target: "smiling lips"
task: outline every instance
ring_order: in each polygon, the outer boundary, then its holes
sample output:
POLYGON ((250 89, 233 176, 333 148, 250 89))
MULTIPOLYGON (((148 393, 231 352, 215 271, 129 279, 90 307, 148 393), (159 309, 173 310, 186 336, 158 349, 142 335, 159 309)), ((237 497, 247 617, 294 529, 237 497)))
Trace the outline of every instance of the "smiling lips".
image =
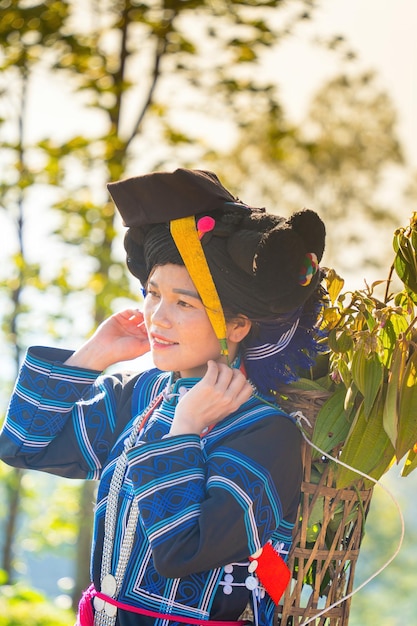
POLYGON ((167 340, 167 339, 160 336, 159 335, 151 334, 152 346, 157 348, 160 347, 178 345, 178 342, 175 342, 167 340))

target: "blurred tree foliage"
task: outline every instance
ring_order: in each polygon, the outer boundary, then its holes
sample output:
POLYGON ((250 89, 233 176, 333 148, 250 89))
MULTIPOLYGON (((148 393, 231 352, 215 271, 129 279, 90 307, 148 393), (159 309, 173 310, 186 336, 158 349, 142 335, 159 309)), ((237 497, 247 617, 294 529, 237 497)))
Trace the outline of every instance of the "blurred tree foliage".
POLYGON ((16 585, 5 585, 0 588, 0 626, 45 626, 73 626, 74 622, 74 615, 73 611, 61 609, 55 606, 46 598, 41 594, 23 586, 18 584, 16 585))
POLYGON ((245 191, 244 199, 253 197, 281 215, 287 215, 304 207, 316 208, 333 234, 327 240, 326 263, 337 264, 338 268, 352 272, 360 268, 385 265, 387 250, 364 245, 374 224, 378 222, 378 228, 386 226, 390 233, 397 226, 399 217, 387 200, 381 199, 381 188, 390 169, 404 165, 404 158, 396 130, 397 116, 392 102, 387 93, 379 87, 377 77, 371 72, 356 72, 353 59, 344 72, 325 83, 313 97, 303 123, 296 127, 287 119, 284 111, 271 105, 268 97, 256 108, 249 107, 237 141, 230 153, 212 155, 212 162, 245 191))
MULTIPOLYGON (((1 383, 1 393, 7 397, 24 349, 35 338, 51 335, 57 344, 74 345, 80 324, 87 333, 112 312, 116 302, 133 296, 120 251, 120 224, 105 189, 106 181, 153 169, 216 163, 221 169, 223 181, 243 190, 245 179, 256 181, 257 194, 276 199, 279 185, 280 208, 297 205, 304 197, 329 219, 354 210, 356 215, 388 216, 388 210, 370 199, 386 163, 401 163, 401 151, 395 136, 393 111, 385 95, 376 90, 371 75, 335 78, 316 96, 306 124, 298 129, 286 121, 276 84, 261 72, 263 53, 290 37, 300 23, 311 18, 318 3, 313 0, 243 2, 235 0, 170 0, 141 2, 134 0, 50 0, 44 1, 0 0, 0 126, 1 134, 0 213, 11 226, 10 256, 0 269, 0 301, 3 305, 2 328, 6 355, 13 364, 1 383), (68 130, 65 139, 41 136, 28 126, 32 87, 39 72, 46 72, 51 80, 63 77, 80 109, 95 112, 101 123, 101 131, 78 134, 76 119, 67 120, 68 111, 54 112, 68 130), (220 158, 213 136, 218 129, 238 129, 236 147, 220 158), (43 264, 45 249, 33 253, 34 226, 43 226, 53 263, 43 264), (32 213, 46 199, 48 212, 32 213)), ((73 541, 78 546, 74 598, 88 585, 88 568, 94 484, 85 482, 70 512, 65 505, 57 509, 38 549, 73 541)), ((19 507, 25 506, 27 484, 19 471, 1 469, 5 505, 3 523, 6 533, 2 567, 13 581, 13 547, 17 537, 19 507)))

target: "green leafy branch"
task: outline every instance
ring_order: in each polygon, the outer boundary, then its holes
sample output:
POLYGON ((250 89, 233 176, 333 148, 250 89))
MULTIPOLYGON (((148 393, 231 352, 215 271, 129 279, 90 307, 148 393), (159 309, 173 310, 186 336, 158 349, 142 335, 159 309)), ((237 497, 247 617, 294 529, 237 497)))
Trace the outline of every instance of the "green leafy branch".
MULTIPOLYGON (((328 389, 331 394, 318 413, 312 439, 314 443, 326 451, 338 455, 341 461, 378 480, 395 462, 399 463, 405 457, 401 475, 406 476, 417 467, 417 341, 416 337, 417 303, 417 213, 413 213, 408 227, 397 229, 394 234, 393 244, 395 256, 388 280, 376 282, 362 290, 343 292, 344 280, 333 270, 328 271, 326 278, 329 303, 323 314, 323 326, 328 332, 327 371, 318 378, 313 377, 317 386, 328 389), (394 294, 388 292, 394 271, 401 282, 401 288, 394 294), (387 286, 383 300, 376 298, 375 291, 385 281, 387 286)), ((336 486, 341 489, 357 482, 361 478, 353 471, 339 465, 336 470, 336 486)))

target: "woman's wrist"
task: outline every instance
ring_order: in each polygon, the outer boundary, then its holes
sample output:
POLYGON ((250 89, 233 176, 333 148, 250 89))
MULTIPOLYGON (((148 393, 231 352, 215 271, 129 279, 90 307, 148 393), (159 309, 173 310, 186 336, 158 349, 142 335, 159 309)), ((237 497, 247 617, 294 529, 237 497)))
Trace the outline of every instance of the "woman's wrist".
POLYGON ((96 345, 91 342, 87 342, 77 350, 66 360, 64 364, 85 369, 89 369, 98 371, 102 371, 114 363, 114 361, 108 351, 100 350, 96 345))
POLYGON ((173 422, 172 422, 169 434, 173 436, 176 435, 180 435, 193 434, 200 435, 202 428, 191 419, 185 419, 183 418, 180 420, 174 418, 173 422))

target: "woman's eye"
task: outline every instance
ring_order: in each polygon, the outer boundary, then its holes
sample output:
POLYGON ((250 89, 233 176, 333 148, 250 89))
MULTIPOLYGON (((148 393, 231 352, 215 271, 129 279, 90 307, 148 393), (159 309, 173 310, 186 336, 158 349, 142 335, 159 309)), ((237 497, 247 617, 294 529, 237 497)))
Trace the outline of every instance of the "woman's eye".
POLYGON ((183 301, 184 300, 179 300, 178 303, 179 306, 187 308, 193 306, 187 302, 183 301))
POLYGON ((155 291, 151 289, 148 289, 146 293, 146 295, 151 297, 156 298, 158 297, 158 293, 155 291))

